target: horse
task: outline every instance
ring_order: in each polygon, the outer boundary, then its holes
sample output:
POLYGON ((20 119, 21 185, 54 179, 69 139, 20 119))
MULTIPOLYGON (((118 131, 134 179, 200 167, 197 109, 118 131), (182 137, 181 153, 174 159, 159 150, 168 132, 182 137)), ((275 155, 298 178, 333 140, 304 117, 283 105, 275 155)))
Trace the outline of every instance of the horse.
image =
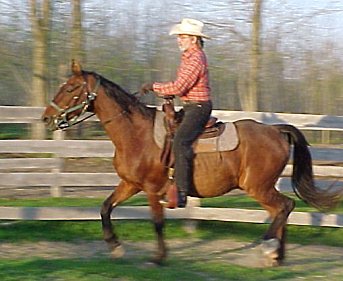
MULTIPOLYGON (((113 192, 103 203, 100 210, 102 225, 103 237, 109 246, 113 257, 123 256, 124 251, 111 221, 111 213, 121 203, 141 191, 145 192, 150 206, 152 220, 157 239, 157 250, 152 259, 155 264, 162 264, 167 259, 167 249, 164 237, 164 207, 160 201, 164 195, 164 188, 168 181, 167 169, 160 161, 161 149, 154 139, 154 119, 159 109, 145 105, 134 95, 126 91, 118 85, 95 72, 83 70, 78 62, 72 61, 71 75, 66 82, 62 84, 51 102, 45 109, 41 119, 50 130, 65 129, 84 120, 87 113, 96 114, 108 136, 115 147, 113 165, 121 180, 113 192)), ((295 207, 295 201, 276 190, 275 185, 292 154, 291 146, 293 146, 293 163, 292 184, 295 194, 302 200, 320 210, 332 209, 339 201, 342 194, 338 191, 318 189, 314 183, 311 157, 305 137, 296 127, 286 124, 268 125, 247 119, 234 122, 239 139, 239 145, 233 151, 202 153, 196 154, 194 160, 194 190, 188 195, 203 198, 220 196, 236 189, 244 191, 269 212, 271 222, 261 241, 261 245, 265 245, 265 255, 270 257, 275 265, 280 265, 285 257, 285 246, 287 218, 295 207)))

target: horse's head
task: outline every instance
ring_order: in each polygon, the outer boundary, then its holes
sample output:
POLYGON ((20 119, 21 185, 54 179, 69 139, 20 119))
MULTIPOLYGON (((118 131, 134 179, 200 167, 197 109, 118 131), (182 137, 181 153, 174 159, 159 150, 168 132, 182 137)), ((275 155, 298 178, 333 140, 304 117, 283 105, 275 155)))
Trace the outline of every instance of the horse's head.
POLYGON ((80 65, 73 60, 71 65, 72 75, 66 82, 61 85, 57 93, 45 110, 42 116, 42 120, 46 123, 47 127, 51 130, 65 129, 77 123, 81 122, 80 117, 90 110, 92 103, 96 97, 97 90, 100 84, 100 80, 96 81, 96 85, 92 91, 90 88, 88 78, 84 73, 80 65))

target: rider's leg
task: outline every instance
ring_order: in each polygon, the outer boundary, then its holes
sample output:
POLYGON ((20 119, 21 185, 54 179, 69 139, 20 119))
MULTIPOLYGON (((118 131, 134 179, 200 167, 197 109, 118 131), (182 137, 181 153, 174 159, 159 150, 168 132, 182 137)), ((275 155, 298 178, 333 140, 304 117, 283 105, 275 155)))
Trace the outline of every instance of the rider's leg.
POLYGON ((192 104, 184 106, 185 115, 179 127, 176 131, 173 147, 175 158, 175 180, 179 194, 178 198, 179 202, 177 206, 182 207, 186 206, 187 195, 193 183, 193 161, 194 155, 192 145, 198 136, 202 133, 211 113, 211 102, 201 104, 192 104))

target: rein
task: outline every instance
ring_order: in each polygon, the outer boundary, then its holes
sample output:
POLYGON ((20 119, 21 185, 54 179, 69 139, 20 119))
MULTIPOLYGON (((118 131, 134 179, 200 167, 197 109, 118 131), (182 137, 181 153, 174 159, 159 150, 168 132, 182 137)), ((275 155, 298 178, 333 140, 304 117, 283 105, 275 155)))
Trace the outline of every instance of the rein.
MULTIPOLYGON (((50 102, 50 106, 57 110, 58 114, 54 119, 55 126, 59 129, 63 130, 80 123, 96 115, 93 112, 87 116, 84 116, 87 111, 92 104, 92 102, 96 99, 98 90, 100 86, 101 82, 101 78, 96 78, 96 84, 93 91, 89 90, 86 78, 83 83, 83 87, 82 87, 80 96, 82 95, 82 91, 86 86, 87 90, 84 94, 86 95, 86 99, 82 102, 73 106, 65 108, 62 108, 53 101, 50 102), (68 114, 75 112, 80 110, 80 113, 68 120, 68 114)), ((103 122, 102 123, 103 127, 104 126, 112 122, 118 118, 118 117, 126 114, 125 110, 103 122)), ((140 92, 136 92, 131 95, 136 96, 141 95, 140 92)), ((79 99, 79 96, 74 96, 73 99, 75 100, 79 99)))
POLYGON ((116 115, 112 117, 107 120, 106 120, 103 122, 102 123, 103 127, 104 126, 110 123, 122 115, 123 115, 127 112, 124 111, 122 111, 116 115))
MULTIPOLYGON (((55 119, 55 123, 58 128, 63 130, 80 123, 90 118, 95 115, 95 113, 91 113, 91 114, 80 119, 87 111, 87 110, 92 103, 95 99, 100 85, 100 79, 97 79, 97 81, 94 90, 90 92, 88 90, 85 94, 87 98, 81 103, 76 105, 69 108, 64 109, 60 107, 54 102, 50 102, 50 104, 53 108, 57 110, 59 114, 55 119), (81 109, 81 113, 76 116, 68 120, 67 118, 68 114, 76 111, 81 109)), ((87 86, 87 82, 85 80, 83 87, 87 86)))
MULTIPOLYGON (((104 126, 112 122, 117 119, 117 118, 126 114, 127 112, 124 110, 122 111, 116 115, 102 122, 101 122, 103 126, 104 126)), ((136 97, 138 96, 141 96, 141 93, 138 91, 131 94, 136 97)))

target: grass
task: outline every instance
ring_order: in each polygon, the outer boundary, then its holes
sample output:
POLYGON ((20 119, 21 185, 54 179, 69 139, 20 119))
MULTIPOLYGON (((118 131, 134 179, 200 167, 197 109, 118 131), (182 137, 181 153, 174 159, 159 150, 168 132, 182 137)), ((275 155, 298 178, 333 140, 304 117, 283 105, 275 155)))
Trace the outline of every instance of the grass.
MULTIPOLYGON (((145 260, 138 258, 122 259, 114 261, 102 258, 88 260, 84 259, 63 259, 57 260, 29 259, 25 259, 17 261, 2 261, 0 264, 0 279, 6 281, 15 280, 38 281, 42 280, 95 281, 121 280, 125 281, 144 280, 149 280, 153 281, 157 280, 170 281, 180 280, 184 281, 229 280, 242 280, 246 281, 253 280, 257 281, 272 280, 294 280, 298 275, 307 276, 312 276, 314 272, 306 272, 306 270, 296 271, 290 271, 282 268, 266 269, 262 269, 246 268, 216 261, 198 261, 194 262, 171 258, 168 262, 168 266, 162 267, 146 266, 145 260)), ((306 279, 302 278, 302 280, 312 280, 306 279)))
MULTIPOLYGON (((207 198, 201 199, 201 206, 204 207, 233 208, 256 209, 263 209, 255 200, 247 196, 243 195, 239 195, 237 196, 223 196, 215 198, 207 198)), ((296 207, 294 211, 303 212, 319 212, 314 208, 309 206, 304 202, 292 194, 285 194, 289 197, 296 201, 296 207)), ((338 207, 334 211, 334 213, 343 213, 343 202, 341 202, 338 207)))
MULTIPOLYGON (((51 206, 56 207, 100 207, 105 198, 57 198, 48 197, 50 198, 26 199, 0 199, 0 206, 43 207, 51 206)), ((258 209, 263 209, 256 201, 249 197, 244 195, 238 195, 236 196, 224 196, 213 198, 205 198, 201 199, 201 206, 204 207, 231 208, 258 209)), ((128 205, 132 206, 143 206, 148 204, 145 196, 136 196, 123 203, 124 207, 128 205)), ((296 200, 296 207, 295 211, 304 212, 317 212, 317 210, 307 205, 293 195, 287 195, 296 200)), ((343 213, 343 202, 342 201, 334 213, 343 213)))
MULTIPOLYGON (((13 207, 100 207, 104 199, 102 198, 65 198, 61 197, 59 198, 48 197, 44 198, 21 199, 13 198, 5 198, 7 199, 0 198, 0 206, 13 207)), ((141 201, 138 199, 134 199, 133 202, 141 201)))
POLYGON ((24 139, 28 137, 28 135, 29 125, 25 124, 0 124, 0 139, 24 139))
MULTIPOLYGON (((38 241, 42 239, 53 241, 71 241, 75 239, 92 240, 98 240, 102 239, 101 228, 101 223, 97 221, 82 222, 78 221, 73 222, 63 221, 22 221, 7 225, 3 223, 0 229, 0 240, 16 241, 38 241), (30 233, 29 237, 26 233, 30 233)), ((208 221, 198 221, 196 236, 201 239, 220 239, 231 238, 240 240, 251 241, 262 237, 267 228, 266 224, 257 224, 230 222, 208 221)), ((298 226, 288 225, 289 241, 293 243, 304 244, 310 243, 337 246, 343 247, 343 229, 326 227, 298 226)), ((0 199, 0 206, 42 207, 46 206, 63 207, 100 207, 104 198, 48 198, 32 199, 0 199)), ((156 239, 152 230, 152 225, 150 221, 139 220, 135 221, 125 221, 115 222, 116 230, 120 237, 125 237, 125 239, 137 241, 142 240, 151 240, 156 239)), ((206 207, 225 207, 253 209, 259 208, 258 204, 247 196, 228 196, 208 199, 202 199, 201 206, 206 207)), ((184 231, 182 221, 178 220, 167 220, 166 234, 168 238, 186 238, 190 236, 184 231)), ((135 196, 122 205, 136 206, 147 205, 145 196, 135 196)), ((313 209, 308 207, 302 202, 298 200, 296 211, 312 211, 313 209)), ((342 203, 336 213, 343 213, 342 203)))
MULTIPOLYGON (((58 241, 93 240, 102 240, 101 221, 21 221, 13 223, 9 223, 0 222, 0 241, 16 242, 58 241)), ((166 239, 172 239, 176 238, 180 239, 195 238, 206 240, 231 239, 249 242, 260 239, 266 231, 268 226, 265 224, 257 224, 230 222, 208 221, 198 221, 196 233, 190 234, 185 231, 183 221, 179 220, 167 220, 166 225, 166 239)), ((288 225, 288 242, 305 245, 312 244, 343 247, 343 229, 326 227, 300 226, 288 225)), ((152 223, 146 220, 135 220, 133 221, 115 221, 114 224, 118 235, 128 241, 154 240, 155 236, 152 223)))
MULTIPOLYGON (((315 258, 296 263, 291 266, 259 269, 255 268, 248 268, 232 264, 228 261, 214 258, 215 256, 176 257, 172 255, 168 258, 166 266, 160 267, 149 266, 145 263, 150 257, 150 253, 131 255, 115 260, 108 259, 105 254, 89 258, 73 258, 67 259, 37 258, 25 256, 19 259, 13 260, 0 257, 0 280, 7 281, 17 280, 36 281, 44 280, 91 281, 121 280, 125 281, 154 280, 172 281, 176 280, 189 281, 197 280, 201 281, 210 280, 252 280, 256 281, 263 280, 315 280, 319 276, 323 276, 323 271, 330 272, 335 269, 334 277, 330 276, 329 280, 335 281, 342 280, 343 274, 339 269, 341 265, 341 260, 329 260, 325 262, 315 258)), ((100 222, 20 222, 4 226, 0 224, 0 241, 17 243, 41 241, 61 241, 78 242, 89 239, 101 239, 100 222)), ((190 237, 203 239, 203 242, 214 239, 235 238, 240 241, 244 240, 255 241, 265 230, 267 226, 253 224, 214 222, 200 222, 197 232, 193 234, 188 234, 183 230, 181 221, 167 221, 167 238, 189 239, 190 237)), ((332 230, 326 228, 289 226, 289 242, 294 243, 307 241, 311 244, 331 242, 336 246, 343 246, 343 232, 339 229, 332 230)), ((145 241, 154 239, 153 231, 150 222, 144 221, 123 221, 116 223, 118 235, 127 241, 145 241)))
MULTIPOLYGON (((147 266, 146 261, 150 258, 150 254, 128 256, 114 261, 103 255, 87 258, 54 259, 25 256, 19 259, 13 260, 0 257, 0 280, 9 281, 15 280, 38 281, 44 280, 91 281, 99 281, 116 280, 123 281, 158 280, 169 281, 180 280, 184 281, 227 280, 297 280, 315 280, 325 272, 338 271, 329 280, 337 281, 343 279, 343 274, 338 270, 341 265, 341 260, 325 261, 313 258, 291 266, 264 269, 248 268, 232 264, 228 261, 207 257, 176 257, 171 255, 168 259, 166 266, 161 267, 147 266)), ((12 222, 0 221, 0 243, 33 243, 41 241, 51 241, 74 242, 102 240, 101 221, 18 221, 12 222)), ((191 234, 185 231, 183 220, 167 220, 165 233, 167 239, 198 239, 205 242, 210 240, 231 239, 239 241, 253 242, 259 240, 265 232, 268 226, 263 224, 209 221, 198 221, 196 232, 191 234)), ((339 247, 343 247, 343 229, 339 228, 303 226, 289 225, 288 230, 288 242, 303 245, 325 245, 339 247)), ((128 242, 155 241, 155 236, 151 222, 144 220, 114 221, 116 232, 121 239, 128 242)), ((99 207, 103 199, 55 198, 34 199, 0 200, 0 205, 21 206, 58 206, 99 207)), ((229 204, 235 207, 256 207, 250 200, 238 197, 229 204)), ((137 196, 128 201, 128 205, 146 205, 145 197, 137 196)), ((205 199, 202 205, 214 206, 223 206, 222 198, 217 198, 212 201, 205 199)))

